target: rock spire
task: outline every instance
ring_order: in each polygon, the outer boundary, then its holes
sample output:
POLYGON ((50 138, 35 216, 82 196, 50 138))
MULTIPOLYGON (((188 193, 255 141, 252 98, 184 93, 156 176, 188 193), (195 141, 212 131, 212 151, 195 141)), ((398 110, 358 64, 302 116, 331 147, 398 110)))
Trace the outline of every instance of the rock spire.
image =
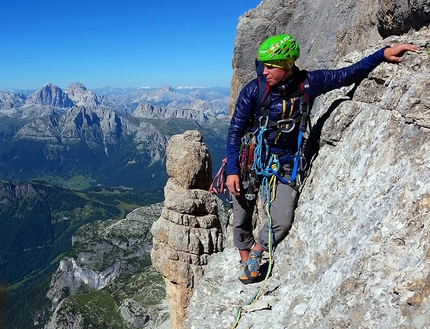
POLYGON ((207 263, 214 254, 223 250, 223 237, 218 214, 217 199, 207 191, 211 181, 211 160, 208 150, 202 140, 202 135, 197 131, 187 131, 183 134, 172 136, 168 143, 166 151, 166 165, 169 178, 164 190, 165 196, 164 208, 160 217, 152 226, 153 246, 151 253, 151 257, 154 268, 163 275, 166 285, 166 298, 169 304, 171 320, 171 328, 181 328, 183 322, 187 315, 186 310, 193 291, 204 272, 207 263))

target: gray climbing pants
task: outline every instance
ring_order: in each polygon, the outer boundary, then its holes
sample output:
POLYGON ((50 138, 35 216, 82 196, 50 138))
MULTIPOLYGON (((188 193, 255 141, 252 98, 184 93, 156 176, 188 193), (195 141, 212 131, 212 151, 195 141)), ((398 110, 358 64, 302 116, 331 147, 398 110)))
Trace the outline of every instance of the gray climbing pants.
MULTIPOLYGON (((272 231, 273 237, 272 246, 275 247, 288 233, 292 225, 293 219, 298 197, 298 192, 289 185, 277 181, 276 193, 275 197, 270 206, 270 213, 272 220, 272 231)), ((242 193, 239 197, 232 196, 233 202, 233 240, 234 246, 241 250, 250 250, 256 241, 253 234, 252 216, 258 195, 251 201, 246 199, 242 189, 242 193)), ((264 251, 269 251, 269 232, 268 225, 265 223, 259 233, 257 241, 264 251)), ((289 181, 289 177, 287 174, 284 178, 289 181)))

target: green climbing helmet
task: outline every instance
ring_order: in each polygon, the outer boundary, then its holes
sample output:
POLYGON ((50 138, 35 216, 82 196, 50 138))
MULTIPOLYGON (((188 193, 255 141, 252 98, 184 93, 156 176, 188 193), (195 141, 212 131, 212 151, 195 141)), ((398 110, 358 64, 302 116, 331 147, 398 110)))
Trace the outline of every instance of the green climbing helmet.
POLYGON ((274 67, 285 68, 290 69, 293 67, 295 60, 299 59, 300 53, 300 49, 298 44, 293 37, 289 34, 282 34, 270 37, 263 42, 260 47, 258 51, 257 60, 264 64, 274 67))

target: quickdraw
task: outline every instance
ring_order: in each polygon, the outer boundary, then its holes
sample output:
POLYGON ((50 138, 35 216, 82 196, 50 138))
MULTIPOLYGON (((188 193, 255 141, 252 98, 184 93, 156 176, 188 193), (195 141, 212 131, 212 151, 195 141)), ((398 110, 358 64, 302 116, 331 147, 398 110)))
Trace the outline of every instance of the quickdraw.
POLYGON ((221 167, 220 168, 214 178, 210 186, 209 191, 210 193, 215 194, 224 194, 226 191, 226 183, 225 185, 226 179, 226 175, 225 170, 226 172, 226 166, 227 158, 225 157, 222 161, 221 167))
POLYGON ((258 177, 253 168, 255 152, 256 142, 254 134, 250 132, 243 137, 239 154, 240 172, 240 176, 243 188, 245 189, 245 196, 247 200, 253 200, 258 192, 259 186, 259 182, 258 177))
MULTIPOLYGON (((296 179, 299 178, 300 174, 305 168, 303 149, 304 134, 306 130, 306 126, 309 121, 309 115, 308 98, 305 92, 309 85, 306 81, 305 85, 301 83, 300 88, 303 93, 300 97, 301 115, 298 119, 284 119, 277 123, 280 133, 289 133, 293 131, 296 123, 300 123, 297 142, 298 150, 295 155, 292 169, 289 180, 284 179, 280 174, 281 165, 276 154, 269 154, 269 147, 265 138, 265 133, 270 123, 267 115, 260 116, 260 127, 254 132, 252 136, 255 141, 252 170, 257 175, 261 177, 261 197, 266 203, 267 224, 268 228, 269 254, 269 264, 267 273, 262 285, 254 296, 249 301, 247 305, 255 303, 258 299, 270 275, 273 264, 273 243, 272 220, 270 212, 270 207, 275 197, 276 188, 278 180, 282 183, 290 185, 296 189, 296 179), (283 123, 286 128, 281 128, 283 123)), ((242 307, 238 307, 236 315, 236 320, 231 329, 235 329, 240 319, 242 307)))

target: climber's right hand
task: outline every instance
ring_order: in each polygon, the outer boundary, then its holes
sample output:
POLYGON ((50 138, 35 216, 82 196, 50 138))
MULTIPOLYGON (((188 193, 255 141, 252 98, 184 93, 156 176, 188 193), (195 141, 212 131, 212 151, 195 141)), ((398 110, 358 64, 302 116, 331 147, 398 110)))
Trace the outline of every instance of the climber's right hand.
POLYGON ((226 184, 229 191, 232 195, 239 196, 240 194, 240 183, 239 176, 237 175, 228 175, 227 177, 226 184))

